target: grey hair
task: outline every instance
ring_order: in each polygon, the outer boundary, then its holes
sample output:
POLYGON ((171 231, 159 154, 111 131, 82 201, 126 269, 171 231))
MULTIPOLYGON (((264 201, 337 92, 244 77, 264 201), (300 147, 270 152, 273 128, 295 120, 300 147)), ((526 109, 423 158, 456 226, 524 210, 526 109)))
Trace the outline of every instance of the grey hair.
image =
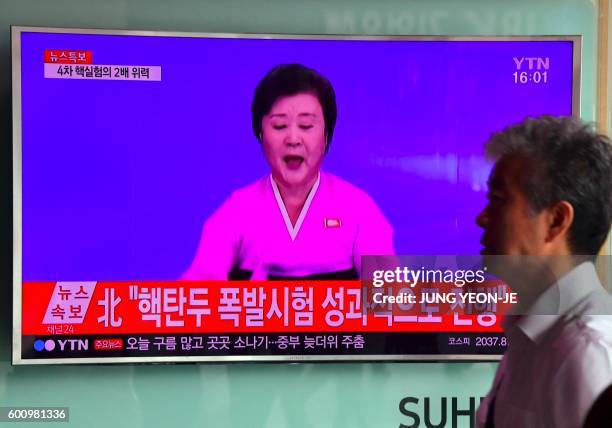
POLYGON ((574 254, 594 255, 598 253, 608 234, 612 223, 612 146, 608 137, 595 132, 592 126, 572 117, 562 117, 542 116, 537 118, 529 117, 520 123, 508 127, 492 135, 484 147, 488 158, 497 161, 504 157, 518 157, 526 160, 528 165, 523 176, 521 186, 525 196, 532 210, 536 213, 560 201, 568 201, 574 209, 574 219, 570 228, 568 242, 574 254))

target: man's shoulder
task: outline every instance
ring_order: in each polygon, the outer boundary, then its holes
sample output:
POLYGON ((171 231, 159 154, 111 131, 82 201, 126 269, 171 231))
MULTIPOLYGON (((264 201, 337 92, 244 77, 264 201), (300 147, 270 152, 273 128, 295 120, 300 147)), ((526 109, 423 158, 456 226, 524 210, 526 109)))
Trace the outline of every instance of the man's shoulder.
POLYGON ((602 345, 608 345, 612 351, 612 315, 610 314, 592 312, 592 313, 582 315, 566 321, 559 332, 558 342, 567 346, 574 346, 579 345, 584 348, 602 345))
POLYGON ((589 315, 571 316, 566 318, 556 327, 551 339, 548 358, 551 365, 566 373, 579 379, 584 383, 594 382, 598 384, 605 378, 608 383, 612 382, 612 315, 590 313, 589 315))
MULTIPOLYGON (((606 387, 612 384, 612 316, 606 315, 586 315, 575 319, 564 328, 558 340, 559 348, 550 352, 555 352, 558 360, 557 384, 561 390, 572 390, 572 399, 577 408, 579 420, 584 421, 587 413, 592 404, 606 387)), ((565 411, 558 409, 557 414, 562 415, 565 411)), ((557 407, 562 407, 560 403, 557 407)))
POLYGON ((563 351, 570 352, 573 348, 597 350, 603 344, 608 344, 612 346, 612 295, 602 286, 592 265, 584 264, 578 267, 582 270, 583 274, 573 279, 571 283, 566 284, 561 287, 560 300, 568 302, 564 305, 561 303, 562 307, 558 322, 552 328, 550 336, 555 347, 563 351))
POLYGON ((590 293, 580 301, 563 316, 561 325, 559 331, 559 339, 562 343, 567 342, 573 344, 579 344, 583 346, 595 346, 606 343, 612 345, 612 297, 603 287, 599 286, 596 290, 590 293))

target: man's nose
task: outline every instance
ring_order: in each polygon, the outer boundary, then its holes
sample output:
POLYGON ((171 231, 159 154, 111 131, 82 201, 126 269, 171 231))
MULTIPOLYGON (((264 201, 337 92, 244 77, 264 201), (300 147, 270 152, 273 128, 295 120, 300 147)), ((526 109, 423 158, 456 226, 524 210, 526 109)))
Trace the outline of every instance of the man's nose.
POLYGON ((488 222, 488 216, 486 208, 480 212, 476 218, 476 223, 479 227, 484 228, 487 226, 488 222))

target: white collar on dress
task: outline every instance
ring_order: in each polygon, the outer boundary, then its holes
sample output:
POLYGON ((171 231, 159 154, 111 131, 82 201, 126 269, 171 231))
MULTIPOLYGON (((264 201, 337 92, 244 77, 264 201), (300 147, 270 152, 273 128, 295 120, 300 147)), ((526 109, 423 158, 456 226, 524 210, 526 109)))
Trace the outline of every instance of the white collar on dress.
POLYGON ((270 179, 275 198, 279 207, 287 229, 292 241, 295 240, 310 206, 319 186, 320 180, 320 172, 319 172, 316 180, 308 195, 297 220, 295 227, 292 223, 289 216, 277 185, 271 174, 270 179))

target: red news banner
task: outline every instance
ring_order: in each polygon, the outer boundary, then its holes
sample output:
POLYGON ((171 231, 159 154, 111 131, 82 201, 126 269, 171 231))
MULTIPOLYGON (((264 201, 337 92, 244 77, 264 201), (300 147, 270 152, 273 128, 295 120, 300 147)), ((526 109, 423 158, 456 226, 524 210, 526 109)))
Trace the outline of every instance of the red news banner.
POLYGON ((92 51, 80 50, 51 49, 50 49, 44 50, 44 55, 43 57, 44 63, 71 64, 92 64, 92 51))
MULTIPOLYGON (((321 281, 227 282, 223 281, 125 282, 25 282, 22 289, 22 335, 68 334, 73 335, 93 334, 176 333, 338 332, 501 332, 500 315, 508 308, 501 303, 476 303, 457 299, 453 302, 421 303, 421 292, 429 293, 437 289, 442 294, 454 293, 458 295, 467 291, 460 288, 451 288, 447 285, 426 285, 415 291, 417 302, 400 305, 374 304, 372 295, 377 289, 370 287, 364 288, 361 281, 321 281)), ((487 284, 479 290, 502 292, 500 284, 487 284)))

